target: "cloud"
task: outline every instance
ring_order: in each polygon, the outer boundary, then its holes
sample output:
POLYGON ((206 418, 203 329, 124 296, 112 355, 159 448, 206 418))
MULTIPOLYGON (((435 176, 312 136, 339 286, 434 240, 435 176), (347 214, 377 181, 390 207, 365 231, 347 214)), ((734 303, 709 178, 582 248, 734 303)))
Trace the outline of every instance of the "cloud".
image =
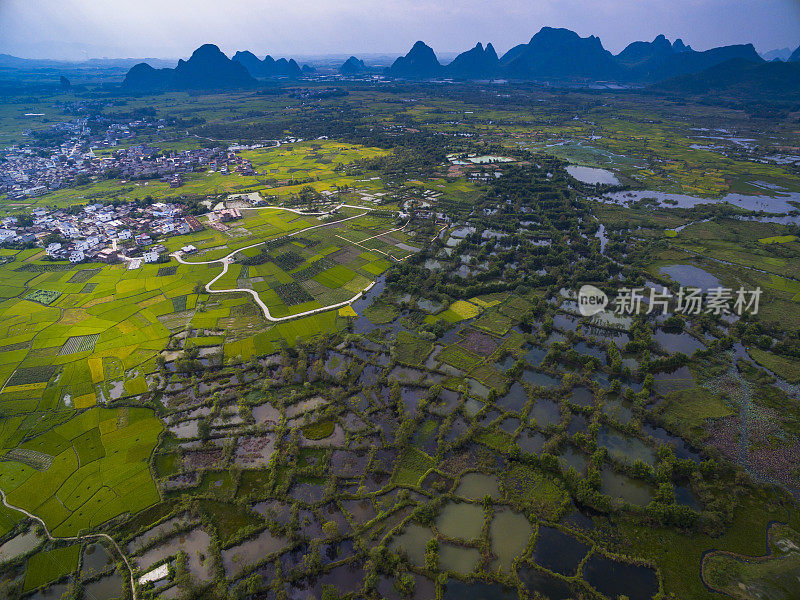
POLYGON ((288 54, 403 52, 417 39, 423 39, 440 51, 461 51, 480 41, 492 41, 501 51, 529 39, 542 25, 568 27, 583 35, 598 35, 608 49, 617 52, 632 40, 651 39, 661 32, 671 38, 680 37, 698 49, 724 44, 753 42, 762 50, 800 44, 800 3, 796 0, 673 0, 669 3, 654 3, 637 0, 393 0, 292 0, 93 0, 0 0, 0 51, 25 55, 54 53, 74 53, 111 56, 185 56, 203 42, 215 42, 228 52, 247 47, 259 54, 271 53, 288 54))

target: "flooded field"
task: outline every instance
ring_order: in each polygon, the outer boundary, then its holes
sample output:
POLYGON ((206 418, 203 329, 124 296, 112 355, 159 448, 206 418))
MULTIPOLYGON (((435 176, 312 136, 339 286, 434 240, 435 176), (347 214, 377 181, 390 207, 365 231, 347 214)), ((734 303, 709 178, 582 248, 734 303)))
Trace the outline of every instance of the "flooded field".
POLYGON ((617 498, 634 505, 645 506, 651 501, 655 494, 655 488, 651 485, 641 481, 630 478, 614 471, 610 467, 606 466, 601 470, 601 486, 600 491, 604 494, 617 498))
POLYGON ((655 466, 656 458, 655 451, 640 440, 636 438, 629 437, 606 428, 602 428, 598 433, 597 442, 599 446, 603 446, 607 448, 611 456, 617 459, 631 463, 640 460, 651 466, 655 466))
POLYGON ((274 537, 267 529, 255 537, 229 549, 222 551, 222 559, 227 577, 234 577, 237 572, 259 560, 269 555, 277 552, 285 548, 288 543, 285 539, 274 537))
POLYGON ((140 556, 134 558, 135 562, 144 570, 148 570, 150 566, 182 551, 187 554, 187 568, 192 577, 199 581, 207 581, 210 577, 208 567, 203 558, 207 556, 210 537, 203 529, 195 529, 188 533, 179 535, 147 551, 140 556))
POLYGON ((548 399, 538 399, 534 404, 529 414, 530 419, 535 422, 537 426, 544 428, 550 425, 557 424, 560 420, 560 409, 557 403, 548 399))

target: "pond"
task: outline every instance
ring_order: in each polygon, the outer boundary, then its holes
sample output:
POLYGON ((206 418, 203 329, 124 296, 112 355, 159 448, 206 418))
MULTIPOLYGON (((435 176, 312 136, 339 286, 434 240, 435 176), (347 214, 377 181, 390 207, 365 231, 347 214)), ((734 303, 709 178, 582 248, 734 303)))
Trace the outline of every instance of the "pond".
POLYGON ((177 437, 181 439, 195 438, 198 437, 198 430, 199 420, 192 420, 190 421, 185 421, 173 426, 169 427, 169 430, 177 437))
POLYGON ((93 582, 85 584, 83 592, 85 598, 89 598, 93 600, 103 600, 122 599, 124 596, 124 588, 125 582, 120 574, 116 573, 105 576, 93 582))
POLYGON ((444 589, 443 600, 518 600, 517 591, 513 588, 505 588, 499 584, 493 584, 481 582, 471 583, 462 582, 451 578, 444 589))
POLYGON ((334 450, 331 456, 330 465, 330 472, 339 477, 347 478, 349 477, 358 478, 365 472, 370 461, 370 455, 365 452, 353 452, 342 450, 334 450))
POLYGON ((512 435, 518 429, 521 424, 521 420, 515 417, 509 417, 500 422, 500 429, 505 432, 512 435))
POLYGON ((525 361, 529 364, 533 366, 539 366, 544 359, 547 353, 547 349, 536 346, 532 346, 528 351, 525 356, 525 361))
POLYGON ((423 568, 425 564, 425 550, 427 542, 433 537, 432 531, 428 528, 415 523, 408 524, 401 534, 393 539, 389 546, 394 549, 399 550, 405 553, 412 564, 423 568))
POLYGON ((440 545, 439 558, 440 566, 442 570, 450 570, 465 575, 474 571, 479 562, 481 557, 480 552, 477 548, 457 546, 445 543, 440 545))
POLYGON ((146 552, 140 557, 135 558, 136 562, 144 571, 148 571, 150 566, 182 551, 188 555, 187 567, 189 572, 196 580, 205 581, 209 579, 208 567, 203 562, 201 557, 207 555, 211 536, 201 529, 196 529, 191 532, 174 537, 166 542, 155 547, 146 552))
POLYGON ((353 520, 360 524, 366 523, 376 517, 377 513, 372 503, 369 499, 356 499, 352 500, 346 500, 342 501, 343 508, 352 516, 353 520))
POLYGON ((429 410, 435 414, 442 416, 445 416, 453 412, 459 401, 460 395, 456 392, 452 390, 444 388, 439 394, 438 398, 429 405, 429 410))
POLYGON ((665 395, 671 392, 692 388, 695 384, 692 373, 687 366, 683 366, 669 373, 662 372, 654 374, 654 389, 658 394, 665 395))
POLYGON ((516 440, 516 442, 522 451, 531 454, 539 454, 542 450, 547 438, 542 433, 526 429, 527 430, 522 431, 516 440))
POLYGON ((99 543, 94 543, 86 546, 84 550, 81 565, 81 577, 84 578, 101 573, 114 564, 114 560, 103 545, 99 543))
POLYGON ((470 394, 482 399, 487 399, 492 389, 474 379, 470 378, 466 380, 470 394))
POLYGON ((524 407, 528 401, 528 396, 525 388, 520 382, 515 382, 510 388, 508 393, 496 402, 498 406, 509 412, 520 412, 524 407))
POLYGON ((169 531, 186 522, 187 515, 183 514, 172 518, 160 524, 153 527, 132 540, 128 545, 128 552, 131 553, 137 552, 152 541, 169 531))
POLYGON ((705 349, 705 345, 691 335, 685 332, 676 333, 672 333, 660 328, 655 332, 654 337, 655 340, 663 350, 670 354, 681 352, 690 357, 695 351, 705 349))
POLYGON ((700 268, 693 265, 683 264, 676 264, 664 266, 659 269, 660 273, 668 276, 682 286, 689 287, 696 287, 705 290, 721 286, 721 281, 715 276, 700 268))
POLYGON ((609 375, 603 372, 596 372, 591 376, 591 380, 599 384, 601 387, 606 388, 610 385, 610 380, 609 375))
POLYGON ((567 431, 569 435, 574 435, 577 433, 586 431, 588 426, 588 421, 586 417, 582 414, 574 414, 571 418, 567 431))
POLYGON ((697 463, 702 462, 702 457, 699 451, 695 450, 690 444, 680 437, 675 435, 671 434, 663 428, 655 426, 646 422, 643 426, 644 433, 653 437, 657 440, 672 447, 674 453, 676 458, 684 460, 691 460, 697 463))
POLYGON ((578 324, 579 320, 577 318, 570 315, 560 313, 555 315, 553 319, 553 326, 558 329, 563 330, 572 331, 576 331, 578 324))
POLYGON ((529 566, 526 566, 518 570, 519 578, 530 593, 537 592, 542 596, 551 600, 571 600, 575 597, 569 584, 563 581, 529 566))
POLYGON ((536 371, 527 369, 523 371, 523 381, 535 386, 551 388, 561 386, 561 379, 536 371))
POLYGON ((498 479, 494 476, 480 473, 467 473, 462 476, 455 491, 455 495, 477 501, 482 501, 484 497, 488 495, 494 499, 500 499, 500 492, 498 479))
POLYGON ((606 363, 606 354, 605 349, 593 346, 589 346, 586 342, 580 342, 574 345, 574 349, 580 354, 596 357, 602 365, 606 363))
POLYGON ((591 556, 584 566, 583 575, 587 582, 601 593, 610 598, 616 598, 623 595, 627 596, 630 600, 650 600, 658 591, 658 579, 653 569, 646 567, 633 565, 610 559, 596 554, 591 556))
POLYGON ((630 328, 633 323, 633 319, 631 316, 623 315, 619 315, 615 312, 610 310, 605 310, 593 315, 590 319, 592 324, 602 327, 610 327, 621 328, 626 330, 630 328))
POLYGON ((436 527, 439 532, 448 537, 470 541, 480 536, 484 519, 483 506, 461 502, 453 502, 445 505, 436 520, 436 527))
POLYGON ((647 190, 608 193, 603 196, 601 200, 619 204, 625 204, 645 199, 653 199, 659 204, 668 208, 690 208, 697 205, 703 204, 728 202, 740 208, 751 211, 762 211, 770 213, 788 213, 796 209, 790 202, 800 202, 800 193, 789 193, 783 194, 779 197, 770 197, 758 195, 747 195, 732 193, 718 199, 710 198, 702 198, 685 195, 647 190))
MULTIPOLYGON (((289 489, 288 493, 292 498, 311 504, 318 502, 323 498, 325 490, 324 479, 319 482, 313 481, 314 482, 293 483, 289 489)), ((316 480, 319 478, 313 478, 316 480)))
POLYGON ((620 400, 616 398, 607 397, 604 403, 602 410, 603 413, 618 423, 624 425, 628 424, 633 417, 632 406, 632 402, 625 400, 620 400))
POLYGON ((494 409, 489 409, 482 414, 478 419, 478 423, 485 427, 487 427, 495 420, 500 416, 500 412, 494 409))
POLYGON ((633 463, 637 460, 641 460, 653 467, 656 462, 656 456, 655 451, 639 439, 623 435, 604 427, 598 432, 597 441, 598 446, 602 446, 606 447, 613 458, 633 463))
POLYGON ((621 474, 615 472, 610 467, 606 465, 601 472, 601 493, 605 494, 614 498, 619 498, 633 505, 644 506, 648 504, 654 496, 655 488, 648 483, 633 479, 621 474))
POLYGON ((493 571, 498 566, 506 573, 510 573, 514 562, 525 550, 533 530, 529 522, 523 515, 508 509, 497 511, 492 519, 490 530, 492 552, 496 558, 492 566, 493 571))
POLYGON ((565 471, 572 467, 577 473, 581 474, 585 472, 588 461, 587 455, 572 446, 568 446, 567 449, 558 456, 558 460, 561 466, 565 471))
POLYGON ((540 526, 533 556, 534 561, 541 566, 560 574, 567 576, 574 576, 580 563, 592 547, 570 535, 552 527, 540 526))
POLYGON ((620 183, 614 173, 604 169, 589 167, 574 165, 568 165, 566 168, 567 172, 575 179, 583 183, 595 185, 599 184, 616 185, 620 183))
POLYGON ((468 430, 468 424, 462 416, 457 416, 451 423, 450 427, 445 436, 445 441, 452 442, 462 436, 468 430))
POLYGON ((0 562, 4 562, 21 555, 26 554, 36 548, 42 541, 33 529, 18 535, 3 544, 0 548, 0 562))
POLYGON ((325 597, 324 589, 328 586, 333 586, 339 594, 344 595, 361 590, 364 575, 363 570, 363 564, 356 562, 350 563, 338 566, 322 575, 314 581, 312 597, 321 598, 325 597))
POLYGON ((495 364, 496 367, 504 372, 509 370, 515 365, 516 361, 515 357, 512 355, 507 355, 503 360, 496 363, 495 364))
MULTIPOLYGON (((605 341, 612 342, 620 348, 624 347, 628 343, 630 339, 628 335, 620 331, 600 327, 593 325, 583 324, 582 327, 583 333, 588 336, 601 339, 605 341)), ((594 350, 601 350, 598 348, 594 348, 594 350)), ((605 357, 605 352, 603 352, 603 356, 605 357)))
POLYGON ((227 550, 221 550, 222 560, 227 577, 232 579, 241 571, 253 563, 286 547, 288 543, 285 539, 272 536, 268 529, 257 536, 227 550))
POLYGON ((38 592, 29 597, 28 600, 61 600, 68 591, 70 587, 70 583, 59 583, 61 584, 56 584, 49 587, 45 590, 38 592))
POLYGON ((584 387, 576 387, 571 390, 571 394, 569 399, 571 403, 581 407, 587 407, 592 406, 594 397, 592 391, 584 387))
POLYGON ((557 424, 560 420, 560 409, 559 404, 549 399, 538 399, 533 406, 529 414, 530 420, 540 427, 544 428, 550 425, 557 424))

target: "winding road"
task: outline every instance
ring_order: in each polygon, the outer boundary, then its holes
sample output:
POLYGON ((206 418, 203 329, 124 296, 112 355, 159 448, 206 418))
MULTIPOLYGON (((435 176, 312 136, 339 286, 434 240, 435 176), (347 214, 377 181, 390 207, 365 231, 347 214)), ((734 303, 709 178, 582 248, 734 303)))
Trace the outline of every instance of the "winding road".
MULTIPOLYGON (((205 265, 218 263, 222 264, 222 271, 204 286, 207 293, 219 293, 242 292, 250 294, 261 309, 266 319, 272 322, 282 322, 340 308, 351 304, 360 298, 373 287, 374 281, 366 288, 348 300, 335 304, 310 310, 295 314, 282 317, 276 317, 271 314, 268 306, 262 301, 259 295, 255 290, 243 288, 233 288, 221 290, 211 289, 214 284, 226 274, 236 254, 245 250, 263 245, 267 242, 260 242, 233 251, 223 258, 209 261, 184 261, 181 251, 170 254, 180 263, 187 265, 205 265)), ((354 205, 340 204, 329 211, 323 212, 304 212, 294 209, 275 206, 254 207, 245 210, 279 209, 302 215, 314 216, 321 215, 329 215, 343 207, 364 210, 362 213, 335 221, 314 225, 301 230, 286 234, 286 237, 293 237, 312 230, 339 224, 354 219, 362 217, 374 209, 354 205)), ((398 229, 394 229, 378 235, 384 235, 398 229)))
POLYGON ((38 522, 43 528, 47 537, 51 541, 80 541, 92 539, 104 539, 110 542, 114 547, 124 562, 129 572, 132 597, 133 600, 137 600, 137 592, 133 573, 133 569, 129 561, 115 540, 110 536, 104 533, 90 534, 82 536, 56 537, 51 534, 47 526, 43 520, 37 516, 22 508, 8 503, 5 492, 0 488, 0 497, 4 506, 8 508, 22 513, 29 518, 38 522))

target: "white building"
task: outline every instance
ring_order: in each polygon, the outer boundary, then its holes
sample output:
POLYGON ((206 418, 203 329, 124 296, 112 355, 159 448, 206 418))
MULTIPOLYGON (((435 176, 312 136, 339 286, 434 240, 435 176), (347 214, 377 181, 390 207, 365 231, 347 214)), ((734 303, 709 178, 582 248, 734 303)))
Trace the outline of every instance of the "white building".
POLYGON ((60 251, 62 247, 62 244, 58 243, 51 243, 46 247, 46 251, 48 255, 52 257, 52 256, 60 251))
POLYGON ((71 252, 69 256, 69 261, 72 263, 77 263, 82 262, 85 258, 84 252, 81 250, 76 250, 71 252))
POLYGON ((158 261, 159 257, 159 256, 158 252, 150 251, 143 253, 143 258, 146 264, 147 263, 153 263, 158 261))

